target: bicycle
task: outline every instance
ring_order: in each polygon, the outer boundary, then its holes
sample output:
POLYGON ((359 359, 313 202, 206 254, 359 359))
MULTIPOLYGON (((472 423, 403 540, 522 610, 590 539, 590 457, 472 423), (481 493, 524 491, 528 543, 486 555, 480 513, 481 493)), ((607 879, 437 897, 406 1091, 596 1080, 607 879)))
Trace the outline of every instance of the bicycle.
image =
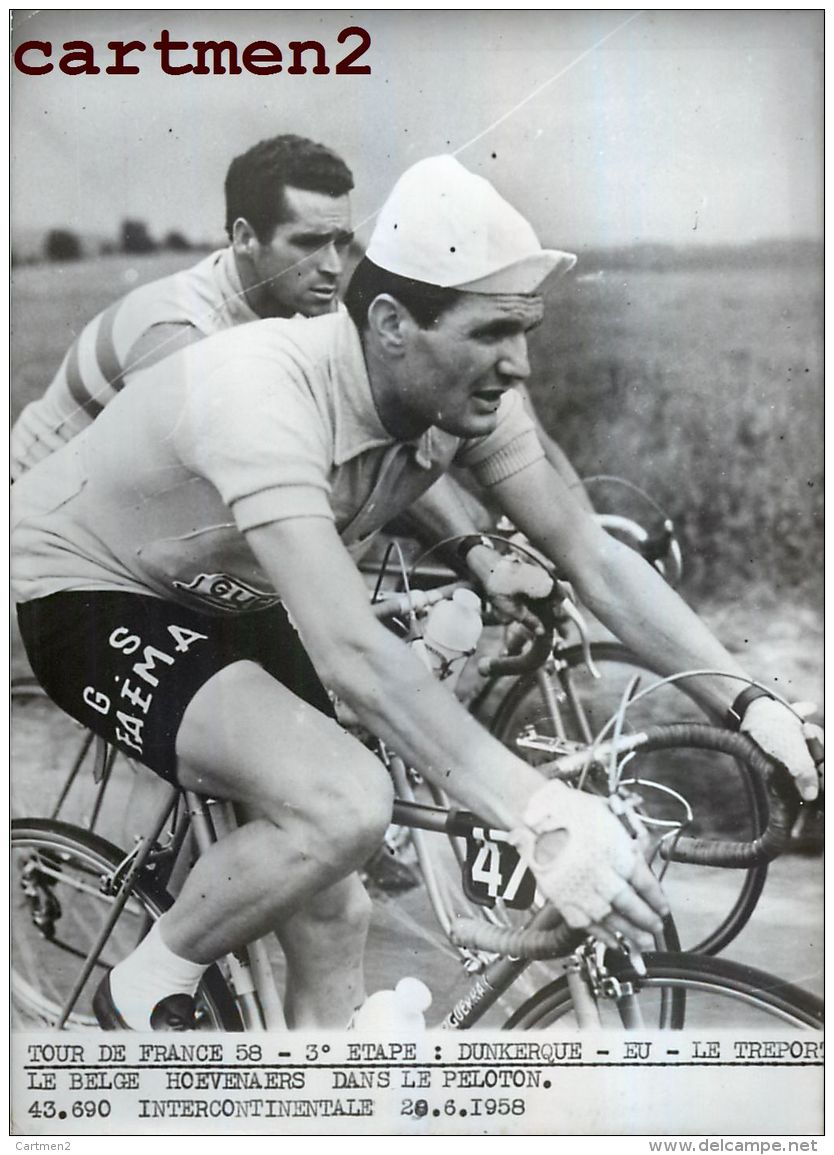
MULTIPOLYGON (((624 705, 625 729, 636 732, 665 720, 702 721, 706 717, 695 699, 693 682, 663 683, 662 679, 627 647, 616 641, 596 640, 577 644, 556 628, 543 663, 524 669, 512 667, 517 676, 488 712, 485 723, 492 734, 534 766, 572 748, 575 743, 589 743, 624 705), (653 692, 638 700, 635 687, 647 681, 653 692)), ((693 819, 703 832, 718 837, 740 832, 750 840, 761 833, 767 806, 757 779, 727 753, 708 757, 686 748, 661 758, 655 755, 645 772, 673 792, 682 790, 693 800, 693 819)), ((710 905, 712 924, 692 926, 686 948, 704 954, 719 954, 739 934, 750 919, 767 878, 767 863, 754 863, 738 873, 738 883, 716 923, 714 900, 710 905)), ((712 895, 712 874, 704 871, 699 881, 703 893, 712 895)), ((485 698, 494 693, 494 681, 482 690, 485 698)), ((691 887, 694 879, 688 874, 685 886, 691 887)))
MULTIPOLYGON (((512 625, 501 638, 508 643, 501 654, 483 657, 478 664, 483 683, 472 691, 466 706, 499 740, 534 765, 591 741, 602 725, 621 710, 633 691, 635 676, 651 679, 652 692, 627 703, 626 727, 634 731, 669 719, 703 721, 706 717, 695 697, 696 687, 690 679, 659 683, 659 675, 624 645, 612 640, 592 639, 568 584, 557 581, 554 601, 539 603, 537 611, 547 625, 546 634, 530 642, 529 635, 512 625)), ((762 830, 767 805, 757 779, 728 755, 705 756, 690 750, 664 756, 663 765, 655 757, 648 776, 664 784, 671 798, 695 778, 701 782, 695 791, 697 806, 689 821, 698 823, 703 833, 721 837, 736 833, 753 840, 762 830)), ((685 919, 685 947, 699 953, 718 954, 742 931, 752 915, 767 878, 767 863, 753 863, 737 872, 735 890, 721 882, 727 897, 716 925, 714 893, 715 870, 702 865, 697 870, 701 901, 685 919)), ((669 518, 653 536, 638 523, 618 516, 616 531, 653 562, 663 559, 672 577, 680 578, 680 553, 669 518)), ((400 553, 400 573, 396 588, 410 589, 428 568, 438 577, 454 576, 431 561, 440 544, 406 565, 400 553)), ((553 572, 549 563, 508 528, 490 536, 496 547, 553 572)), ((388 553, 377 568, 377 593, 387 576, 388 553)), ((689 870, 684 881, 684 894, 692 894, 694 872, 689 870)), ((446 801, 435 792, 430 799, 442 805, 446 801)))
MULTIPOLYGON (((542 605, 549 632, 521 651, 480 659, 484 682, 467 703, 470 710, 502 742, 535 764, 590 741, 603 723, 623 707, 635 672, 645 675, 646 665, 618 642, 590 640, 582 616, 562 585, 555 606, 542 605)), ((700 803, 688 820, 715 837, 736 833, 753 840, 762 831, 766 806, 757 778, 729 756, 681 750, 663 756, 663 765, 655 757, 647 769, 648 776, 663 785, 654 792, 657 799, 673 798, 682 787, 700 803), (705 783, 696 789, 690 784, 694 774, 705 783)), ((737 886, 727 898, 716 925, 715 870, 703 864, 687 870, 681 879, 670 879, 687 949, 711 955, 723 951, 748 923, 764 886, 768 870, 766 862, 754 862, 736 872, 737 886)), ((73 784, 80 779, 82 766, 93 763, 94 791, 84 821, 93 831, 112 781, 115 757, 132 767, 132 780, 154 795, 159 789, 159 780, 87 733, 50 817, 57 819, 73 784)), ((627 706, 627 727, 634 730, 672 718, 677 720, 702 719, 690 681, 676 681, 627 706)), ((457 879, 461 849, 453 842, 451 856, 436 850, 422 850, 436 860, 438 885, 459 899, 457 879)), ((414 578, 430 572, 453 577, 447 570, 419 562, 409 571, 400 553, 400 570, 395 586, 410 589, 414 578)), ((119 817, 134 808, 124 804, 124 791, 130 770, 116 776, 122 804, 110 807, 119 817)), ((389 838, 390 849, 402 855, 415 836, 407 832, 389 838)), ((380 594, 389 575, 387 553, 377 571, 375 597, 380 594)), ((528 546, 496 540, 530 560, 539 558, 528 546)), ((667 524, 653 537, 669 557, 667 524)), ((638 546, 649 535, 635 522, 630 529, 638 546)), ((449 803, 438 792, 428 791, 429 802, 443 806, 449 803)), ((721 891, 730 892, 726 871, 721 871, 721 891)), ((620 519, 620 534, 626 532, 626 519, 620 519)), ((398 789, 403 790, 403 771, 399 771, 398 789)), ((21 692, 32 693, 32 686, 24 684, 21 692)))
MULTIPOLYGON (((86 830, 50 819, 16 819, 12 833, 15 934, 11 984, 14 1009, 24 1024, 76 1029, 94 1026, 88 1003, 102 972, 129 951, 168 906, 190 864, 191 842, 200 852, 231 828, 234 808, 170 788, 149 829, 127 853, 86 830)), ((517 1006, 504 1025, 509 1029, 541 1025, 574 1009, 581 1027, 613 1008, 626 1027, 647 1021, 656 1026, 676 1028, 699 1020, 696 992, 708 992, 707 1021, 715 1015, 713 999, 732 998, 797 1026, 820 1026, 822 1003, 809 993, 740 964, 671 951, 627 959, 592 942, 576 944, 576 935, 559 926, 555 909, 544 904, 521 930, 480 920, 453 919, 447 935, 479 973, 467 991, 444 1016, 442 1026, 461 1030, 483 1021, 502 996, 513 989, 535 959, 565 956, 564 974, 543 984, 517 1006)), ((620 735, 609 742, 559 758, 550 768, 561 777, 596 777, 615 761, 644 747, 667 748, 686 742, 730 751, 766 780, 771 810, 764 834, 753 842, 716 846, 685 834, 681 826, 661 839, 657 850, 663 857, 728 863, 773 857, 786 843, 798 804, 792 784, 773 772, 755 745, 742 735, 718 730, 677 726, 651 729, 646 735, 620 735)), ((535 901, 535 886, 519 872, 512 850, 473 816, 451 808, 421 803, 412 794, 395 802, 394 821, 414 832, 431 832, 466 841, 464 887, 481 902, 491 880, 506 906, 526 890, 522 906, 535 901), (483 846, 496 864, 483 871, 483 846)), ((200 989, 200 1022, 203 1027, 227 1030, 281 1030, 284 1020, 264 940, 208 969, 200 989)), ((421 862, 435 915, 450 914, 431 878, 435 868, 430 857, 421 862)), ((378 610, 379 614, 412 613, 418 592, 391 599, 378 610)), ((406 795, 410 793, 408 771, 382 749, 406 795)), ((422 595, 425 604, 449 592, 442 590, 422 595)), ((614 794, 634 788, 619 782, 614 794)))

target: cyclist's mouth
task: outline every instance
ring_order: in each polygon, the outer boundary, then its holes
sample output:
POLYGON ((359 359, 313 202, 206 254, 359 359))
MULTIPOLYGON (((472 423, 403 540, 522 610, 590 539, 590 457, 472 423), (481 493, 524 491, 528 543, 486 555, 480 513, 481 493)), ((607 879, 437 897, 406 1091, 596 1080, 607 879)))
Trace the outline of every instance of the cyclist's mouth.
POLYGON ((488 388, 474 392, 472 395, 473 400, 477 402, 480 408, 490 412, 496 411, 500 405, 505 390, 500 388, 488 388))
POLYGON ((336 292, 335 284, 331 286, 319 286, 311 288, 309 291, 311 295, 322 301, 332 301, 336 292))

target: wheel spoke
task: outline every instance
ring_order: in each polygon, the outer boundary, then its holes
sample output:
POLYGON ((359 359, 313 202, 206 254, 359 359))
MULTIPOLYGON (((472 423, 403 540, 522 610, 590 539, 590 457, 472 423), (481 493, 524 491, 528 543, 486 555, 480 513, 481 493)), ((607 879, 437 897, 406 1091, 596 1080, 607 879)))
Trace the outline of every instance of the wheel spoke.
MULTIPOLYGON (((102 892, 91 880, 111 876, 124 858, 124 853, 87 831, 56 821, 44 819, 20 819, 12 824, 12 885, 13 889, 11 990, 13 1023, 18 1026, 52 1027, 58 1022, 59 1014, 104 923, 113 908, 114 898, 102 892), (43 931, 35 922, 35 914, 43 924, 43 931), (23 889, 24 870, 28 894, 23 889)), ((131 951, 155 919, 170 905, 170 897, 137 880, 134 890, 117 921, 104 954, 94 960, 92 973, 80 992, 66 1026, 72 1029, 96 1028, 90 1000, 101 973, 131 951)), ((239 1019, 230 994, 216 966, 208 969, 199 992, 200 1022, 206 1029, 239 1029, 239 1019)))
MULTIPOLYGON (((589 735, 598 733, 620 703, 623 692, 635 674, 642 674, 641 689, 659 681, 627 648, 616 642, 593 642, 591 656, 601 675, 599 681, 591 677, 580 648, 573 645, 555 652, 556 671, 559 723, 554 723, 552 695, 542 687, 543 671, 517 678, 493 712, 490 729, 497 738, 535 766, 551 760, 566 741, 586 744, 589 735)), ((684 747, 635 757, 626 768, 626 776, 638 779, 633 789, 643 799, 647 813, 661 822, 679 822, 689 818, 677 795, 683 795, 695 814, 686 832, 748 840, 762 832, 762 810, 748 770, 728 756, 684 747)), ((758 901, 767 873, 767 864, 732 871, 675 864, 663 879, 685 947, 695 952, 714 954, 723 951, 748 921, 758 901)), ((705 719, 701 709, 691 698, 692 683, 680 683, 648 695, 626 712, 626 730, 640 730, 659 722, 705 719)), ((670 827, 658 826, 659 834, 670 827)))

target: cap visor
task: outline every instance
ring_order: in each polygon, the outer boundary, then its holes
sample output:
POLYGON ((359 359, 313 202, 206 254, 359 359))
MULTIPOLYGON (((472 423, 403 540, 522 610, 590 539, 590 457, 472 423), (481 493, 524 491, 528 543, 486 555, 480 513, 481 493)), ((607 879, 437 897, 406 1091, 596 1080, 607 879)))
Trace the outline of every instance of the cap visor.
POLYGON ((577 256, 558 250, 543 250, 486 276, 454 287, 463 291, 493 294, 533 294, 545 279, 552 275, 562 276, 572 269, 577 261, 577 256))

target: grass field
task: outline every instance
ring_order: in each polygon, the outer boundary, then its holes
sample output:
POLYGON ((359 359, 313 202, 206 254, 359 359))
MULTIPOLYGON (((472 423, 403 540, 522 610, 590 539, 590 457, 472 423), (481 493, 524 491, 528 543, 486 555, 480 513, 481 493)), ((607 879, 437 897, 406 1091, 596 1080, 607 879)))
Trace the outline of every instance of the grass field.
POLYGON ((821 590, 823 442, 822 417, 822 287, 820 266, 799 262, 775 267, 725 267, 612 272, 558 285, 549 302, 551 321, 534 340, 535 394, 540 412, 582 474, 618 474, 644 487, 671 513, 682 532, 690 593, 714 595, 729 584, 736 589, 760 579, 777 589, 814 596, 821 590))
MULTIPOLYGON (((821 265, 804 252, 745 264, 736 253, 711 266, 607 268, 598 257, 580 261, 576 275, 550 289, 546 322, 532 339, 534 377, 531 388, 545 425, 554 433, 582 474, 617 474, 645 488, 673 516, 682 533, 688 569, 686 590, 700 599, 735 595, 753 582, 815 603, 822 589, 821 556, 823 481, 821 265)), ((194 254, 159 254, 142 257, 113 256, 67 264, 18 267, 13 273, 11 417, 45 387, 74 336, 91 316, 129 289, 194 261, 194 254)), ((624 491, 598 485, 593 494, 601 506, 613 500, 621 513, 632 509, 624 491)))

